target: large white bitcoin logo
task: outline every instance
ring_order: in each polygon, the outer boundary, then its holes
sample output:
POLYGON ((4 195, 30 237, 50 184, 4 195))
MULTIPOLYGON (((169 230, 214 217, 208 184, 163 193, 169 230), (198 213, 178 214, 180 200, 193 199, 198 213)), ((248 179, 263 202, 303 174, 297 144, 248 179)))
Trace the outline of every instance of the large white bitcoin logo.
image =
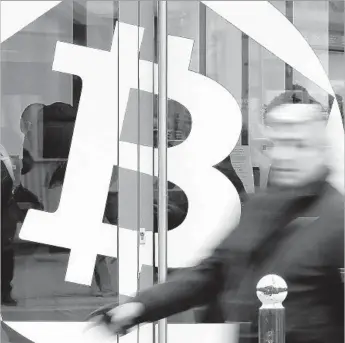
MULTIPOLYGON (((22 239, 68 248, 71 252, 66 277, 67 281, 90 285, 97 254, 117 257, 117 227, 102 223, 103 216, 113 165, 117 164, 118 130, 121 131, 129 90, 135 87, 140 73, 140 89, 152 90, 152 80, 149 76, 152 64, 141 60, 138 70, 136 49, 141 41, 143 29, 138 37, 138 27, 120 23, 120 29, 116 28, 111 53, 60 43, 57 47, 54 65, 55 70, 81 76, 83 80, 83 91, 71 146, 64 185, 58 210, 53 214, 30 210, 20 233, 22 239), (116 82, 119 78, 119 98, 117 98, 116 82), (118 76, 116 59, 119 58, 119 74, 118 76), (119 126, 116 116, 119 103, 119 126), (96 156, 96 164, 90 156, 96 156), (119 41, 120 51, 117 42, 120 31, 119 41)), ((239 218, 239 198, 235 189, 225 176, 212 167, 228 156, 238 140, 241 128, 241 113, 236 101, 223 87, 203 76, 188 71, 193 41, 169 37, 169 97, 186 106, 192 114, 193 122, 192 131, 186 142, 169 150, 168 178, 185 191, 189 201, 189 211, 185 222, 169 235, 169 266, 182 267, 196 261, 196 252, 203 247, 208 248, 222 238, 231 226, 231 218, 239 218)), ((136 263, 138 257, 127 247, 136 242, 136 232, 120 228, 120 291, 129 294, 135 292, 136 263)), ((128 169, 137 170, 137 146, 128 142, 120 145, 121 155, 120 166, 128 169)), ((151 174, 150 149, 141 148, 143 157, 139 172, 151 174)), ((152 236, 140 262, 152 265, 152 236)))

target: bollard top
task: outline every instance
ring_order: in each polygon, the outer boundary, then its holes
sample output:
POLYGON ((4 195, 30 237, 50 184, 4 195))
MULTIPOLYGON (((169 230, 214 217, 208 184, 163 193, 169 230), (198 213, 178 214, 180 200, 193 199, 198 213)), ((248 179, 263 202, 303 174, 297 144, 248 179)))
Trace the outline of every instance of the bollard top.
POLYGON ((282 303, 286 299, 287 295, 288 288, 286 283, 284 279, 277 275, 272 274, 264 277, 258 282, 257 287, 257 295, 260 301, 262 302, 263 308, 272 307, 276 308, 283 307, 282 303))

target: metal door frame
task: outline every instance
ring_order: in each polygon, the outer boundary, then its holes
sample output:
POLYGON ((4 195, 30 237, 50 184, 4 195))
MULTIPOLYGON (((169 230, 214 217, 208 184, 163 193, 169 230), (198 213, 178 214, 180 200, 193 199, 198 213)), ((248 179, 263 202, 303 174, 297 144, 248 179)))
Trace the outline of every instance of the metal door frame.
MULTIPOLYGON (((167 136, 168 88, 167 84, 168 72, 168 54, 167 13, 168 1, 157 1, 158 31, 157 49, 158 53, 158 142, 158 182, 159 186, 158 195, 158 280, 160 284, 166 281, 167 273, 167 233, 168 229, 167 206, 168 197, 167 180, 167 136)), ((167 318, 158 321, 158 343, 167 343, 167 318)))

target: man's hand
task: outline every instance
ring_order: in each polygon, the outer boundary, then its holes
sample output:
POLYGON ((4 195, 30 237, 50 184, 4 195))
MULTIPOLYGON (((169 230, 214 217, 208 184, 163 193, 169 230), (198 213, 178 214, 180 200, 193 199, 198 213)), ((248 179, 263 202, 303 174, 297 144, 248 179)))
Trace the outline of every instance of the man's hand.
POLYGON ((104 307, 95 311, 90 315, 89 320, 93 322, 95 325, 99 325, 104 327, 108 330, 113 334, 122 336, 127 334, 130 329, 136 324, 136 321, 145 310, 144 305, 140 303, 127 303, 122 305, 121 305, 114 308, 104 307))

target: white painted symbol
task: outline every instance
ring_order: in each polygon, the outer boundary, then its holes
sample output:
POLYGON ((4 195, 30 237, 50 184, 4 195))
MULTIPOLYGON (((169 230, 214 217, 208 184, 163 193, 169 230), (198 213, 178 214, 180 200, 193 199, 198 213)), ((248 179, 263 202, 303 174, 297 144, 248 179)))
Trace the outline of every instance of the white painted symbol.
MULTIPOLYGON (((137 51, 144 31, 134 26, 120 23, 120 29, 116 28, 111 51, 107 52, 58 42, 53 69, 57 71, 78 75, 83 78, 83 90, 78 111, 59 208, 54 214, 30 210, 20 233, 22 239, 71 249, 65 280, 90 286, 97 254, 117 257, 117 227, 102 222, 113 166, 117 164, 118 132, 122 127, 130 89, 136 87, 140 75, 140 90, 152 91, 152 64, 141 60, 138 70, 137 51), (119 129, 117 114, 117 104, 119 104, 119 129), (117 82, 119 78, 119 97, 117 97, 117 82), (117 44, 119 31, 120 47, 119 51, 117 44), (117 68, 117 58, 119 58, 119 76, 117 68)), ((183 267, 195 262, 223 237, 236 223, 240 214, 240 204, 239 197, 234 187, 225 176, 213 167, 229 155, 238 140, 241 129, 241 115, 239 107, 231 94, 214 81, 188 70, 193 44, 191 40, 169 36, 169 97, 184 105, 191 113, 193 121, 191 133, 187 140, 180 145, 169 149, 168 158, 169 162, 168 171, 169 179, 182 188, 188 197, 189 205, 188 215, 183 223, 169 234, 168 263, 170 267, 183 267), (204 196, 199 196, 201 188, 204 196), (208 119, 212 112, 212 121, 208 119)), ((130 295, 136 291, 137 253, 126 247, 137 244, 137 232, 119 228, 121 263, 120 268, 120 293, 130 295)), ((121 167, 152 175, 152 148, 141 147, 142 160, 138 169, 136 144, 121 142, 121 167)), ((141 260, 143 264, 152 265, 152 234, 148 234, 141 260)))

